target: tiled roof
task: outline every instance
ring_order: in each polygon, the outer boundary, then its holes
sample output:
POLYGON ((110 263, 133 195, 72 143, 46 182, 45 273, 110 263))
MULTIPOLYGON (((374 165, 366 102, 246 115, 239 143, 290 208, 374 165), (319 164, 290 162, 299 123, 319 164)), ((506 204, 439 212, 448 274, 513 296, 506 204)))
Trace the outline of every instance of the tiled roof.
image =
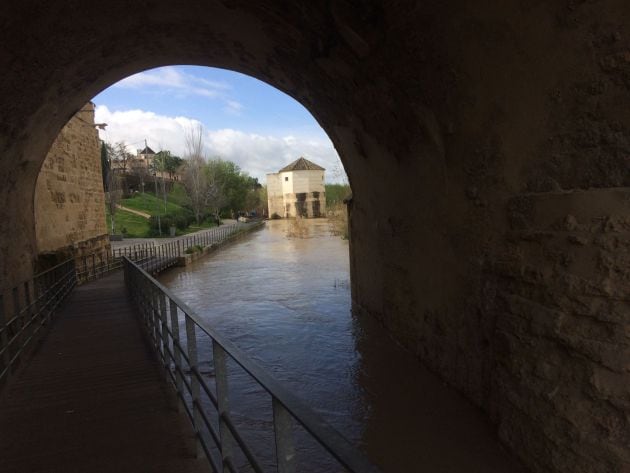
POLYGON ((325 170, 324 168, 308 160, 301 156, 300 158, 288 165, 278 171, 279 172, 286 172, 304 170, 325 170))
POLYGON ((156 154, 150 147, 146 146, 143 150, 138 153, 139 154, 148 155, 152 155, 156 154))

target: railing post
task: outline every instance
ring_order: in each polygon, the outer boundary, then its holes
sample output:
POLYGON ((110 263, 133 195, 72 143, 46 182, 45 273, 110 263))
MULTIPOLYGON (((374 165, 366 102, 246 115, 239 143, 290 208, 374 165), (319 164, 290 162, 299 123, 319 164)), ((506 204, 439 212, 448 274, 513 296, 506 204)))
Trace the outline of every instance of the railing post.
POLYGON ((292 417, 280 402, 276 398, 272 396, 275 441, 276 445, 277 469, 278 473, 295 473, 296 469, 295 458, 296 460, 295 450, 293 442, 292 427, 292 417))
POLYGON ((24 296, 25 308, 23 316, 24 322, 25 327, 28 325, 28 329, 25 328, 25 336, 27 336, 33 333, 34 329, 33 325, 31 323, 32 319, 31 295, 29 285, 30 287, 29 280, 24 283, 24 296))
POLYGON ((215 373, 219 422, 219 433, 221 441, 221 454, 223 467, 223 471, 226 471, 226 461, 231 460, 232 452, 232 441, 231 434, 225 420, 229 415, 228 373, 227 372, 227 358, 224 349, 215 341, 213 341, 213 358, 215 373))
POLYGON ((191 372, 190 377, 193 417, 193 425, 196 436, 197 453, 197 457, 201 457, 205 453, 201 443, 201 434, 202 418, 199 411, 200 407, 200 384, 194 372, 198 372, 198 365, 197 344, 194 321, 184 312, 185 320, 187 347, 189 366, 191 372))
MULTIPOLYGON (((183 394, 183 379, 181 374, 183 369, 181 361, 181 346, 179 325, 178 308, 177 304, 173 301, 169 299, 170 305, 171 333, 172 331, 172 347, 175 366, 175 377, 176 381, 175 383, 177 391, 180 397, 180 402, 183 394)), ((179 409, 179 402, 178 407, 179 409)))
POLYGON ((160 291, 158 297, 160 306, 161 328, 162 346, 163 356, 164 374, 168 382, 169 376, 170 365, 169 350, 169 335, 167 318, 167 314, 166 295, 160 291))
POLYGON ((6 323, 5 311, 4 304, 3 294, 0 293, 0 330, 2 330, 0 337, 0 348, 4 350, 2 355, 3 365, 3 370, 6 369, 6 378, 8 379, 11 375, 10 355, 9 351, 8 340, 8 327, 6 323))
MULTIPOLYGON (((14 322, 13 322, 16 326, 14 338, 15 336, 18 344, 17 350, 21 352, 24 337, 22 321, 20 315, 19 288, 20 287, 14 287, 12 291, 13 304, 14 322)), ((21 353, 17 358, 17 360, 21 360, 21 353)))
POLYGON ((151 317, 151 321, 153 325, 154 347, 159 354, 161 349, 159 336, 160 338, 159 307, 159 301, 157 288, 150 283, 152 311, 151 317))

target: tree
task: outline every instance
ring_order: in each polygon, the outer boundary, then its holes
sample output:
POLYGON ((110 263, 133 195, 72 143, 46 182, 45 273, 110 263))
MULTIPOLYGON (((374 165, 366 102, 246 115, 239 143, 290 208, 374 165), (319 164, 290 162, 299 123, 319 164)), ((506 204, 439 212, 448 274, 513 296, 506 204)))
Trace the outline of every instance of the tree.
POLYGON ((105 196, 106 198, 106 203, 111 219, 111 233, 115 235, 115 216, 118 209, 118 205, 122 197, 121 182, 121 178, 115 171, 110 171, 108 174, 107 191, 105 196))
POLYGON ((167 150, 164 150, 157 153, 154 158, 154 162, 157 170, 163 173, 168 173, 170 179, 172 180, 175 174, 182 165, 183 163, 183 159, 177 156, 171 154, 171 152, 167 150))
POLYGON ((206 169, 206 159, 204 155, 203 136, 203 129, 201 123, 186 129, 184 138, 186 151, 183 178, 183 183, 191 202, 191 206, 198 226, 201 223, 202 217, 205 212, 208 203, 209 193, 206 169))
POLYGON ((110 163, 111 167, 115 168, 120 170, 123 174, 127 172, 127 168, 133 156, 132 154, 128 152, 126 144, 123 142, 118 142, 113 145, 107 144, 108 148, 108 152, 110 159, 110 163))
POLYGON ((148 167, 140 160, 133 160, 131 167, 131 173, 139 177, 140 183, 140 189, 143 194, 145 189, 145 184, 149 179, 150 175, 150 171, 148 167))
POLYGON ((258 183, 257 179, 254 178, 255 184, 247 193, 245 202, 245 206, 246 210, 251 211, 255 211, 257 215, 261 216, 265 215, 267 207, 267 191, 266 186, 263 186, 258 183))
POLYGON ((221 165, 222 161, 217 159, 213 159, 207 162, 205 172, 208 185, 207 191, 208 205, 214 215, 215 221, 219 221, 222 208, 226 205, 227 201, 225 191, 225 182, 223 170, 221 165))
POLYGON ((108 175, 110 171, 110 166, 108 152, 108 148, 105 142, 101 142, 101 163, 102 177, 103 189, 107 192, 108 179, 108 175))

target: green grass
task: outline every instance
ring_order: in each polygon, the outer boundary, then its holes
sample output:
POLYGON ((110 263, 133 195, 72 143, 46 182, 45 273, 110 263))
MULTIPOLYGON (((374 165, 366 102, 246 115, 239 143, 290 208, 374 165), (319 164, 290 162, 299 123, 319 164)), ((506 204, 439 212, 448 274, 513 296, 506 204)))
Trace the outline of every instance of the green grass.
POLYGON ((183 207, 190 204, 190 200, 182 184, 178 182, 175 182, 171 191, 168 196, 168 200, 175 204, 183 207))
MULTIPOLYGON (((125 236, 129 238, 143 238, 148 236, 149 232, 149 224, 148 220, 142 217, 126 211, 118 209, 115 215, 115 224, 116 233, 118 234, 122 233, 123 228, 126 229, 125 236)), ((111 232, 111 217, 108 211, 106 212, 107 226, 109 232, 111 232)))
MULTIPOLYGON (((125 236, 129 238, 155 238, 159 235, 153 235, 150 229, 149 220, 133 213, 118 209, 116 213, 116 233, 120 234, 123 228, 126 229, 125 236)), ((121 200, 120 204, 125 207, 144 212, 151 215, 165 215, 163 198, 156 198, 154 194, 150 192, 136 194, 132 197, 121 200)), ((190 201, 186 194, 182 184, 176 182, 173 188, 167 199, 166 214, 175 214, 186 211, 183 207, 190 201)), ((215 223, 210 219, 200 223, 200 225, 192 224, 185 230, 177 230, 176 235, 179 236, 214 227, 215 223)), ((111 216, 106 211, 108 231, 111 231, 111 216)), ((162 228, 162 236, 166 237, 170 236, 168 228, 162 228)))
POLYGON ((139 193, 132 197, 121 200, 121 205, 132 209, 141 211, 153 215, 161 215, 180 212, 183 210, 181 206, 174 203, 167 199, 166 213, 164 210, 164 203, 162 198, 156 198, 152 193, 145 192, 144 194, 139 193))

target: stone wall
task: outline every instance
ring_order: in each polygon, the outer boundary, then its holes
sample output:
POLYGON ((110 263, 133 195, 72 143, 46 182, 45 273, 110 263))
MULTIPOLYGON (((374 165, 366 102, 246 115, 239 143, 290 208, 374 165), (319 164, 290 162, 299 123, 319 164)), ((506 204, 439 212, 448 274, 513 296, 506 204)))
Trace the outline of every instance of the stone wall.
POLYGON ((487 289, 497 294, 495 310, 499 313, 494 337, 493 364, 496 371, 493 413, 499 421, 500 434, 515 450, 527 445, 538 471, 544 471, 549 464, 565 471, 598 473, 624 471, 619 461, 630 463, 628 412, 630 408, 630 355, 628 314, 630 307, 630 188, 546 192, 521 194, 510 200, 508 214, 511 224, 503 257, 493 262, 489 271, 487 289), (540 432, 539 436, 529 435, 533 431, 540 432))
POLYGON ((324 180, 324 171, 316 170, 298 170, 294 171, 267 174, 267 188, 269 215, 276 213, 281 217, 294 218, 299 215, 304 217, 315 218, 326 216, 326 202, 324 180))
POLYGON ((104 251, 108 251, 109 247, 105 217, 105 208, 100 155, 100 142, 97 131, 94 126, 94 104, 88 103, 64 127, 56 138, 45 159, 37 180, 35 195, 35 220, 38 258, 36 263, 38 271, 73 255, 78 258, 95 253, 100 254, 104 251))
POLYGON ((268 203, 268 211, 270 217, 276 214, 280 217, 284 217, 285 213, 284 200, 284 196, 282 190, 282 185, 279 173, 268 173, 266 176, 268 203))

